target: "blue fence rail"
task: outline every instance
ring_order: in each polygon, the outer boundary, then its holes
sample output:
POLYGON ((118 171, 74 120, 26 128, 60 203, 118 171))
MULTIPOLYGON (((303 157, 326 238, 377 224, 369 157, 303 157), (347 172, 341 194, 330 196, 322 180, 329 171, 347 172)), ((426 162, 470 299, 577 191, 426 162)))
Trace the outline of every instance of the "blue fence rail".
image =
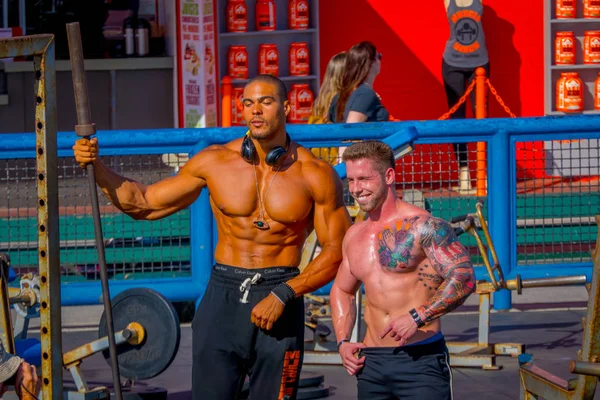
MULTIPOLYGON (((414 145, 467 142, 487 142, 487 160, 488 194, 485 199, 486 212, 491 233, 505 277, 512 280, 518 273, 523 279, 545 277, 585 275, 591 280, 591 261, 553 262, 533 266, 519 264, 517 250, 517 199, 516 142, 595 139, 600 138, 600 116, 571 116, 565 117, 435 121, 412 121, 389 123, 315 125, 289 125, 288 130, 291 137, 305 147, 323 147, 346 146, 352 141, 368 139, 386 140, 394 149, 408 141, 414 141, 414 145)), ((203 295, 213 263, 213 252, 216 241, 216 231, 209 203, 208 191, 204 190, 189 211, 191 264, 189 277, 153 278, 111 280, 111 296, 131 287, 150 287, 162 293, 172 301, 198 301, 203 295)), ((243 127, 226 128, 145 130, 137 131, 98 131, 101 156, 155 155, 169 153, 189 154, 190 157, 212 144, 221 144, 242 136, 246 132, 243 127)), ((101 304, 101 287, 99 281, 86 281, 64 282, 62 286, 62 305, 101 304)), ((0 139, 0 160, 35 159, 35 134, 1 134, 0 139)), ((77 138, 74 132, 59 132, 58 137, 58 157, 72 157, 72 145, 77 138)), ((511 308, 511 294, 507 290, 495 294, 494 305, 497 309, 511 308)), ((476 271, 478 279, 487 279, 485 268, 477 267, 476 271)), ((342 178, 346 173, 342 164, 335 167, 342 178)))

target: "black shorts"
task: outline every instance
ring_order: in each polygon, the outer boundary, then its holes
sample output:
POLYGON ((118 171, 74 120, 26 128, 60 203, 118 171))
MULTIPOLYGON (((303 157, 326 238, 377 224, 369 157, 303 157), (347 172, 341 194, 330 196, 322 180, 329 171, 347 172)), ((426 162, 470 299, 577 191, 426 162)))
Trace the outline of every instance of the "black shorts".
POLYGON ((196 312, 192 325, 193 337, 192 396, 198 400, 229 400, 237 399, 247 375, 249 376, 249 394, 251 400, 292 400, 296 398, 304 351, 304 304, 302 296, 287 303, 282 315, 270 331, 261 330, 251 322, 251 310, 268 295, 273 287, 298 275, 298 268, 276 267, 250 270, 217 264, 213 268, 207 289, 196 312), (254 284, 250 281, 257 273, 261 276, 254 284), (245 280, 247 284, 248 292, 241 287, 245 280))
POLYGON ((430 343, 399 347, 369 347, 361 350, 360 357, 366 356, 364 366, 357 375, 359 400, 393 400, 398 399, 405 400, 452 400, 452 379, 448 351, 443 338, 430 343))

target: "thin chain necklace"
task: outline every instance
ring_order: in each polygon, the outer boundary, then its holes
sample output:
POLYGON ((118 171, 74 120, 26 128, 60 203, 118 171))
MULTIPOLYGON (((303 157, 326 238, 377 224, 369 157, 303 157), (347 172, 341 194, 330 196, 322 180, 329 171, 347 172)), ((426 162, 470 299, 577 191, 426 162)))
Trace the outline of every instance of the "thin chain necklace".
MULTIPOLYGON (((265 210, 263 200, 261 199, 256 169, 256 164, 252 164, 254 165, 254 171, 256 186, 257 196, 260 204, 259 215, 257 219, 252 223, 256 228, 262 230, 267 230, 271 228, 264 218, 265 210)), ((269 186, 265 192, 265 201, 268 192, 270 189, 283 163, 281 163, 278 167, 269 185, 269 186)))

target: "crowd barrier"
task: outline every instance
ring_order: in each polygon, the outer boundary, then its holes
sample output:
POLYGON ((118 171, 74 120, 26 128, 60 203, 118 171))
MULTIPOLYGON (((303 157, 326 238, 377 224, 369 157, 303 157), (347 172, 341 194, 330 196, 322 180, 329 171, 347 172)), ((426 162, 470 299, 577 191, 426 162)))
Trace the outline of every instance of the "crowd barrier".
MULTIPOLYGON (((594 217, 600 204, 598 185, 600 118, 593 116, 515 118, 437 121, 411 121, 362 124, 288 125, 290 136, 305 147, 344 147, 357 140, 372 139, 413 139, 415 152, 397 161, 397 188, 400 195, 419 192, 433 215, 445 218, 474 212, 477 200, 484 199, 484 211, 505 277, 512 280, 518 273, 523 279, 545 277, 585 275, 591 280, 591 252, 597 232, 594 217), (458 169, 450 143, 470 142, 469 152, 477 153, 478 143, 485 143, 486 196, 458 192, 455 188, 458 169)), ((151 287, 173 301, 197 301, 203 295, 213 262, 213 251, 217 237, 207 192, 203 191, 198 200, 187 209, 159 221, 136 221, 120 213, 100 194, 100 202, 112 297, 130 287, 151 287)), ((76 138, 75 132, 58 132, 58 156, 62 298, 63 305, 101 304, 101 292, 88 190, 83 170, 74 162, 71 149, 76 138)), ((100 153, 105 163, 119 173, 146 183, 151 183, 176 173, 187 159, 208 146, 227 142, 244 134, 245 127, 229 128, 99 131, 100 153)), ((0 252, 7 252, 18 274, 37 267, 35 134, 0 134, 0 165, 2 169, 0 207, 0 252)), ((472 252, 478 279, 487 279, 471 238, 460 237, 472 252)), ((495 294, 494 306, 497 310, 511 307, 511 293, 505 290, 495 294)), ((474 157, 473 180, 478 176, 481 157, 474 157)), ((340 164, 335 167, 344 177, 344 165, 340 164)), ((328 285, 319 294, 327 294, 328 285)), ((346 194, 347 205, 353 200, 346 194)))

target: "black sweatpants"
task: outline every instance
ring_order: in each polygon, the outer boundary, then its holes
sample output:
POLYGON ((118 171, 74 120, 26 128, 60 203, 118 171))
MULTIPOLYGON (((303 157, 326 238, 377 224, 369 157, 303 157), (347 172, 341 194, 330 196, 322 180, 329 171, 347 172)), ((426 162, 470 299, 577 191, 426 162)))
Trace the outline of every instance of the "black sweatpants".
MULTIPOLYGON (((442 75, 447 98, 448 109, 452 108, 464 94, 467 88, 475 77, 475 68, 460 68, 449 65, 445 60, 442 60, 442 75)), ((453 145, 459 166, 464 167, 468 165, 468 156, 467 143, 454 143, 453 145)), ((466 116, 466 103, 463 103, 450 117, 450 119, 464 119, 466 116)), ((473 109, 474 116, 476 111, 475 94, 475 88, 470 95, 470 99, 473 109)), ((486 70, 486 76, 489 77, 490 69, 489 63, 481 66, 486 70)))
POLYGON ((448 352, 444 338, 428 344, 398 347, 368 347, 361 350, 360 357, 366 356, 364 366, 357 375, 358 387, 358 400, 452 400, 452 386, 448 352))
POLYGON ((282 315, 270 331, 263 330, 251 323, 252 308, 268 295, 273 287, 298 275, 298 268, 276 267, 250 270, 217 264, 213 268, 207 289, 196 312, 192 325, 193 340, 192 393, 195 400, 230 400, 237 399, 247 375, 249 376, 249 395, 251 400, 292 400, 296 398, 304 351, 304 303, 302 297, 295 299, 287 304, 282 315), (261 278, 251 281, 259 273, 261 278), (246 280, 246 287, 241 286, 246 280))

